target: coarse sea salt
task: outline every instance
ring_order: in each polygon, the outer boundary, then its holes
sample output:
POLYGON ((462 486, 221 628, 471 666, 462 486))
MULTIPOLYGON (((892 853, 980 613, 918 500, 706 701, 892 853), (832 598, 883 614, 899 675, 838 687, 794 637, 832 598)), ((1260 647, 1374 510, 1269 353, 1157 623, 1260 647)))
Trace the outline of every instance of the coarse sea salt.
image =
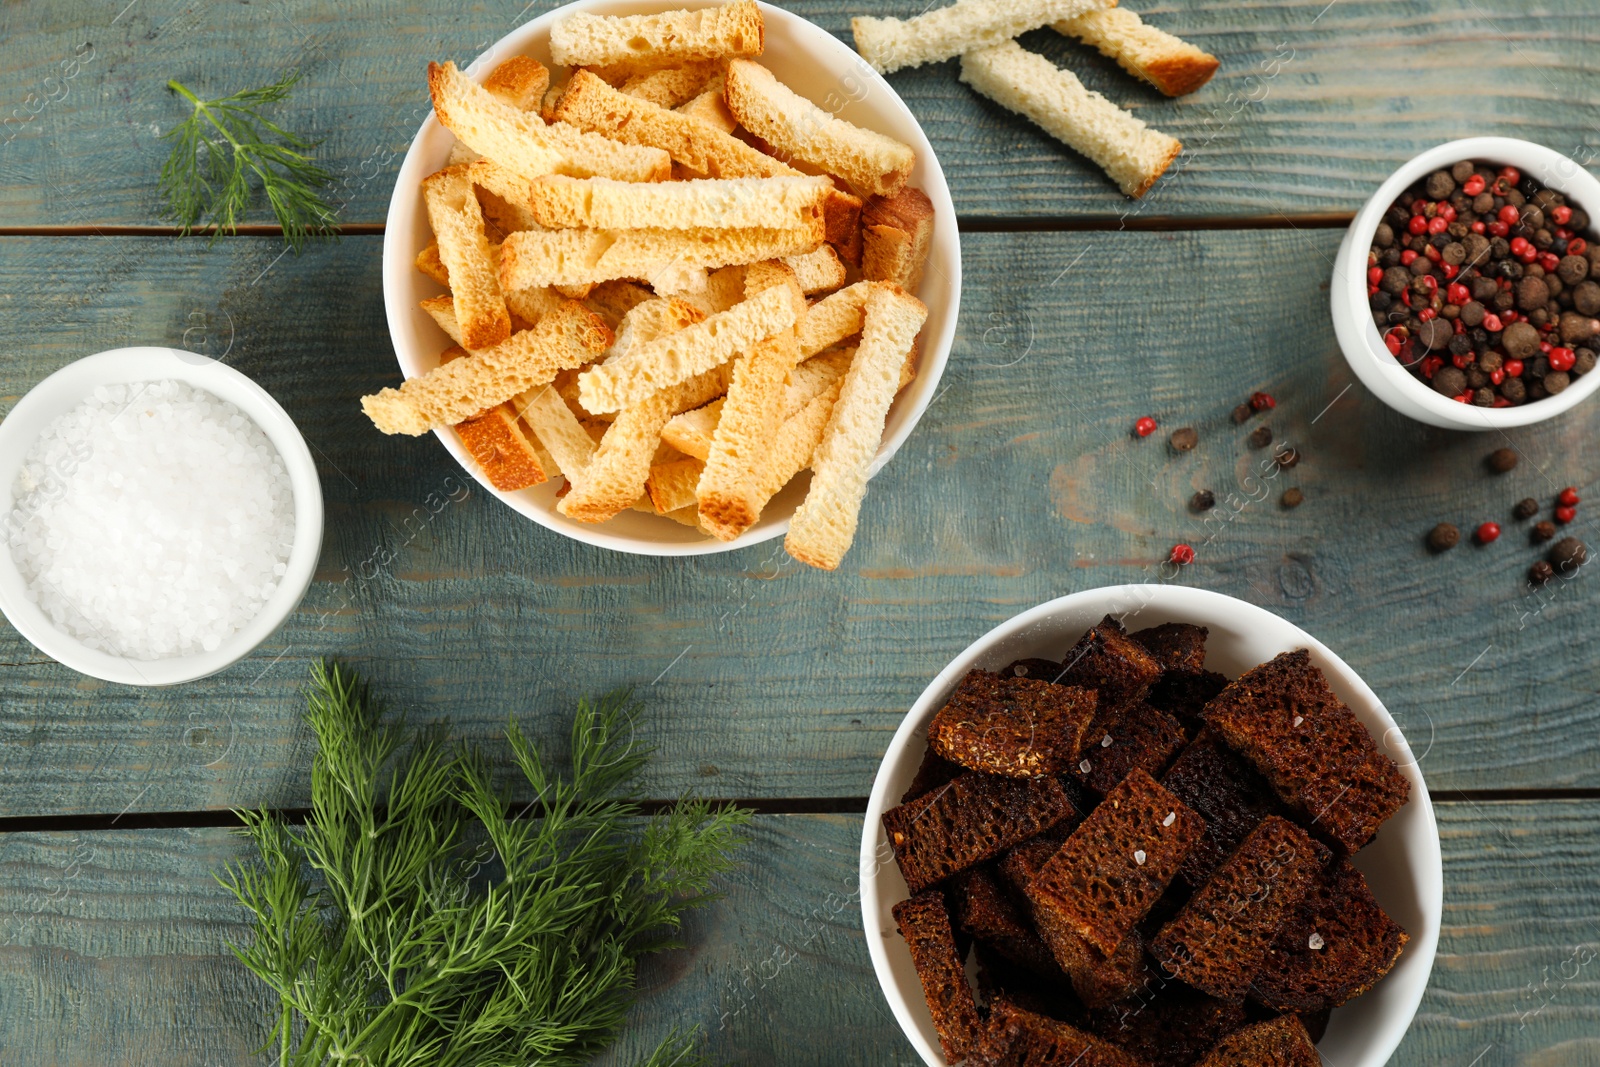
POLYGON ((182 382, 167 380, 104 386, 48 426, 24 459, 14 490, 15 505, 7 520, 7 541, 30 597, 57 626, 92 648, 124 657, 148 661, 215 650, 260 612, 285 574, 293 542, 295 511, 291 484, 283 459, 262 430, 235 405, 182 382))

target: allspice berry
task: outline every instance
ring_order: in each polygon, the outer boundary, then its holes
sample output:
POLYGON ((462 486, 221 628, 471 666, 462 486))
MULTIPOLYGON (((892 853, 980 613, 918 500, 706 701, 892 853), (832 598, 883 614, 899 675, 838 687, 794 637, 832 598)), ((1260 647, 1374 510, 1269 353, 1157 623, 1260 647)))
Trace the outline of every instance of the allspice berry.
POLYGON ((1488 465, 1495 473, 1506 473, 1516 468, 1519 460, 1519 455, 1514 449, 1503 447, 1493 451, 1487 458, 1488 465))
POLYGON ((1459 542, 1460 533, 1457 527, 1448 523, 1440 523, 1431 530, 1427 537, 1428 548, 1437 553, 1446 551, 1452 548, 1459 542))
POLYGON ((1198 442, 1198 433, 1193 427, 1183 427, 1174 431, 1170 436, 1169 442, 1172 449, 1178 452, 1186 452, 1195 448, 1198 442))
POLYGON ((1282 505, 1286 508, 1294 508, 1299 506, 1304 500, 1304 496, 1301 490, 1297 487, 1291 487, 1283 493, 1281 500, 1282 505))
POLYGON ((1272 442, 1272 432, 1269 426, 1263 425, 1252 431, 1248 438, 1249 445, 1254 448, 1263 448, 1272 442))
POLYGON ((1238 405, 1234 408, 1231 414, 1232 421, 1237 424, 1241 424, 1248 421, 1255 412, 1248 403, 1238 405))
POLYGON ((1586 546, 1576 537, 1565 537, 1551 547, 1548 557, 1550 563, 1556 571, 1564 576, 1569 576, 1586 563, 1586 546))

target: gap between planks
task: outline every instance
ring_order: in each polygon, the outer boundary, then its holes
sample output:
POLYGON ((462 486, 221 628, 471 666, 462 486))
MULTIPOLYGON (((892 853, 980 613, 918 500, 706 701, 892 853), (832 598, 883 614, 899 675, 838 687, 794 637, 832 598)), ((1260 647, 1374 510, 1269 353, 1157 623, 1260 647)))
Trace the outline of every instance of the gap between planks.
MULTIPOLYGON (((48 815, 0 817, 0 833, 26 833, 191 828, 236 828, 244 824, 232 810, 211 809, 188 811, 128 812, 117 814, 48 815)), ((737 806, 761 815, 804 815, 865 814, 868 802, 867 797, 810 798, 708 798, 712 804, 737 806)), ((1600 800, 1600 788, 1549 789, 1445 790, 1429 793, 1433 804, 1600 800)), ((292 824, 304 824, 311 811, 307 808, 274 809, 273 813, 292 824)), ((644 801, 641 805, 644 814, 653 814, 670 809, 676 801, 644 801)), ((532 805, 516 805, 510 809, 516 818, 538 814, 532 805)))
MULTIPOLYGON (((1355 215, 1351 212, 1306 213, 1240 216, 1161 216, 1145 218, 1110 215, 1073 218, 1046 218, 991 216, 957 219, 958 230, 963 233, 1054 232, 1111 232, 1118 231, 1169 232, 1223 230, 1330 229, 1347 227, 1355 215)), ((0 226, 0 237, 184 237, 178 227, 146 225, 0 226)), ((384 223, 351 223, 338 226, 338 236, 381 236, 386 232, 384 223)), ((240 224, 235 237, 282 237, 281 227, 269 224, 240 224)), ((211 237, 211 228, 196 229, 188 236, 211 237)))

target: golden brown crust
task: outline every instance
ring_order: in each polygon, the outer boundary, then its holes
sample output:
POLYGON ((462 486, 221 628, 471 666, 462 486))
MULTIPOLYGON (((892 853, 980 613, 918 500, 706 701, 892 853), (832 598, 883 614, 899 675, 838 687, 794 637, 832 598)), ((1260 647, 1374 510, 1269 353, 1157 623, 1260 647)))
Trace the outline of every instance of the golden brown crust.
POLYGON ((1217 57, 1204 53, 1197 54, 1185 53, 1163 57, 1148 64, 1144 69, 1151 83, 1166 95, 1175 97, 1192 93, 1207 83, 1219 68, 1220 62, 1217 57))

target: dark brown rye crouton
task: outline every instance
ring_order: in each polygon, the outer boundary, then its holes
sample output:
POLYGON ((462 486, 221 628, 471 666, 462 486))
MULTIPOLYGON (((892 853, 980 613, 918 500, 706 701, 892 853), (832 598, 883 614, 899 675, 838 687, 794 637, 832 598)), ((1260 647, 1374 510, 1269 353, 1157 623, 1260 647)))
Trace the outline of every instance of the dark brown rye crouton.
POLYGON ((1166 670, 1188 669, 1199 670, 1204 669, 1206 641, 1209 632, 1206 627, 1185 623, 1165 623, 1131 633, 1130 637, 1150 651, 1166 670))
POLYGON ((1141 701, 1125 708, 1101 734, 1088 736, 1078 759, 1070 768, 1071 777, 1096 794, 1104 795, 1136 767, 1144 770, 1153 777, 1159 777, 1187 741, 1183 726, 1173 717, 1141 701))
POLYGON ((1027 1011, 1002 997, 997 999, 991 1007, 989 1023, 983 1035, 978 1053, 987 1067, 1151 1067, 1144 1062, 1102 1039, 1063 1022, 1027 1011))
POLYGON ((1052 778, 1017 780, 968 772, 919 798, 883 813, 882 821, 898 865, 911 892, 917 893, 940 881, 988 859, 1076 814, 1059 782, 1052 778))
POLYGON ((1278 816, 1268 816, 1151 942, 1151 953, 1166 971, 1189 985, 1219 999, 1243 1003, 1252 979, 1262 966, 1281 925, 1306 897, 1319 869, 1315 845, 1304 831, 1278 816))
POLYGON ((1001 669, 998 673, 1009 676, 1036 679, 1058 684, 1062 671, 1062 665, 1056 661, 1039 658, 1028 658, 1015 661, 1001 669))
POLYGON ((1169 670, 1165 671, 1152 688, 1145 699, 1149 704, 1175 716, 1191 734, 1203 726, 1202 714, 1205 706, 1229 685, 1229 680, 1222 674, 1204 670, 1169 670))
POLYGON ((1101 622, 1087 632, 1063 658, 1059 683, 1097 690, 1099 697, 1099 712, 1108 715, 1133 702, 1142 699, 1161 675, 1162 665, 1145 647, 1129 638, 1121 624, 1108 614, 1101 622))
POLYGON ((1045 977, 1066 980, 1050 951, 1031 923, 1021 912, 1005 887, 988 867, 976 867, 959 876, 959 902, 956 908, 957 923, 963 931, 1012 962, 1045 977))
POLYGON ((1205 827, 1202 819, 1144 771, 1136 768, 1114 787, 1037 874, 1029 888, 1036 907, 1047 906, 1073 930, 1103 953, 1112 954, 1164 891, 1205 827))
POLYGON ((1205 819, 1206 829, 1180 870, 1180 875, 1189 886, 1198 889, 1261 821, 1269 815, 1289 816, 1289 808, 1278 800, 1265 780, 1223 744, 1214 732, 1204 729, 1179 756, 1161 780, 1163 785, 1205 819))
POLYGON ((1306 1012, 1297 1014, 1307 1031, 1313 1043, 1320 1042, 1325 1034, 1330 1019, 1331 1009, 1325 1009, 1318 1012, 1306 1012))
POLYGON ((1138 996, 1090 1012, 1088 1029, 1139 1058, 1164 1067, 1187 1067, 1202 1057, 1219 1039, 1247 1024, 1245 1007, 1214 998, 1169 980, 1164 986, 1141 992, 1138 996))
POLYGON ((900 798, 900 803, 904 804, 929 793, 964 773, 962 768, 945 760, 929 749, 925 753, 911 784, 900 798))
POLYGON ((1084 1009, 1064 975, 1052 965, 1053 973, 1048 977, 1023 967, 1004 957, 989 945, 979 941, 972 946, 977 965, 976 977, 981 1011, 1002 997, 1027 1011, 1078 1025, 1084 1021, 1084 1009))
POLYGON ((1300 1019, 1293 1015, 1284 1015, 1275 1019, 1249 1026, 1222 1039, 1200 1063, 1199 1067, 1321 1067, 1322 1061, 1300 1019))
POLYGON ((899 931, 906 942, 923 988, 926 1001, 946 1059, 953 1064, 962 1060, 975 1050, 982 1027, 972 990, 967 980, 963 961, 958 953, 943 894, 934 890, 919 894, 895 905, 892 910, 899 931))
POLYGON ((1320 876, 1294 916, 1283 927, 1252 985, 1251 998, 1274 1010, 1312 1013, 1337 1007, 1371 989, 1393 967, 1409 937, 1374 899, 1361 872, 1343 859, 1320 876))
POLYGON ((1242 675, 1207 706, 1204 716, 1208 725, 1262 773, 1274 790, 1313 829, 1353 853, 1369 842, 1381 825, 1407 801, 1410 786, 1393 761, 1379 751, 1367 729, 1329 687, 1305 648, 1280 655, 1242 675))
POLYGON ((1088 690, 974 669, 966 675, 931 722, 928 733, 929 748, 947 760, 976 771, 1021 779, 1065 772, 1082 745, 1085 732, 1096 708, 1096 693, 1088 690))
POLYGON ((1137 930, 1131 932, 1109 956, 1092 947, 1052 908, 1040 904, 1028 890, 1034 879, 1065 839, 1050 833, 1023 843, 1006 852, 999 863, 1000 871, 1024 898, 1038 934, 1047 947, 1059 969, 1066 973, 1078 998, 1086 1006, 1096 1007, 1124 999, 1155 978, 1144 957, 1144 940, 1137 930))

